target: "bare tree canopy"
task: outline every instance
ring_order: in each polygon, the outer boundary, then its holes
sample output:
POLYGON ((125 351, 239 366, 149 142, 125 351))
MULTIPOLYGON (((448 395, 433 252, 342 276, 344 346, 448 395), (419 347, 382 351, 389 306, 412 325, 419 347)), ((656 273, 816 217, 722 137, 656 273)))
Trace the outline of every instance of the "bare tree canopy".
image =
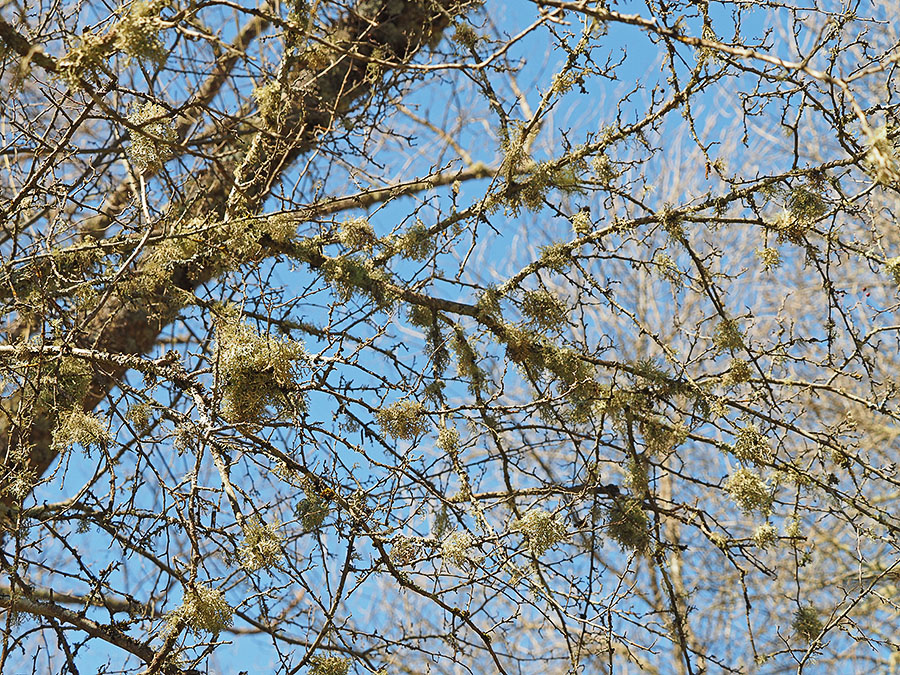
POLYGON ((900 13, 895 2, 496 0, 137 0, 123 3, 0 0, 0 388, 0 671, 7 673, 278 673, 299 675, 884 672, 900 669, 900 232, 894 215, 900 206, 900 13))

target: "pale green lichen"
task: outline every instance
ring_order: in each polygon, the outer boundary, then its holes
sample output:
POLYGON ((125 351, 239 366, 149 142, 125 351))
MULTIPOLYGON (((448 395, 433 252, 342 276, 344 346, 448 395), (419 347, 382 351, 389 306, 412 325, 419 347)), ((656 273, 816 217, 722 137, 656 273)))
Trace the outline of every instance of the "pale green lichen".
POLYGON ((425 406, 418 402, 404 399, 376 412, 376 420, 384 433, 396 439, 412 440, 429 429, 429 423, 425 406))
POLYGON ((222 387, 223 400, 222 415, 228 421, 258 423, 267 418, 267 408, 273 408, 278 419, 288 413, 295 414, 305 409, 305 400, 297 388, 297 384, 307 362, 307 356, 302 344, 286 338, 264 334, 230 317, 220 321, 217 332, 217 361, 222 387))
POLYGON ((766 247, 755 250, 755 254, 762 264, 764 270, 769 271, 778 268, 781 263, 781 255, 778 249, 770 247, 766 247))
POLYGON ((737 430, 735 445, 730 449, 733 455, 744 464, 751 464, 760 465, 772 460, 773 454, 768 439, 755 425, 749 424, 737 430))
POLYGON ((112 438, 107 421, 93 414, 84 412, 79 406, 60 416, 56 427, 53 432, 53 447, 56 452, 66 451, 75 445, 80 445, 87 453, 93 448, 104 449, 111 443, 112 438))
POLYGON ((593 227, 593 225, 590 214, 587 210, 579 210, 570 217, 571 224, 576 235, 580 236, 584 236, 590 233, 593 227))
POLYGON ((340 226, 338 234, 338 239, 343 245, 352 250, 362 250, 367 252, 371 252, 377 240, 373 229, 368 220, 363 217, 357 217, 343 222, 340 226))
POLYGON ((716 326, 713 337, 713 345, 719 353, 729 350, 735 350, 743 348, 743 336, 738 321, 731 319, 723 319, 716 326))
POLYGON ((757 527, 752 537, 755 545, 764 550, 777 542, 778 538, 778 532, 776 526, 766 523, 757 527))
POLYGON ((455 428, 449 427, 443 427, 439 432, 436 446, 449 455, 455 454, 459 448, 460 442, 460 434, 455 428))
POLYGON ((267 524, 257 517, 248 521, 244 526, 244 538, 238 549, 238 557, 241 567, 246 570, 252 572, 265 568, 277 567, 283 556, 282 548, 284 537, 280 530, 280 524, 276 522, 267 524))
POLYGON ((521 519, 517 520, 512 529, 524 534, 529 549, 534 556, 538 557, 557 544, 566 539, 567 533, 565 525, 558 516, 541 509, 532 509, 524 515, 521 519))
POLYGON ((392 547, 390 553, 391 560, 395 565, 400 566, 408 565, 417 559, 422 554, 423 543, 421 539, 417 537, 396 536, 392 541, 392 547))
POLYGON ((724 487, 741 509, 748 514, 755 512, 769 513, 773 502, 773 498, 767 485, 757 473, 747 468, 741 468, 734 472, 727 480, 724 487))
POLYGON ((568 308, 564 302, 554 294, 545 290, 527 291, 522 300, 521 306, 522 312, 533 324, 544 330, 560 331, 567 323, 568 308))
POLYGON ((174 155, 171 145, 178 142, 178 136, 175 128, 173 115, 162 106, 156 103, 146 103, 135 110, 128 118, 129 122, 139 129, 131 129, 131 143, 128 150, 129 157, 136 167, 143 172, 156 172, 174 155))
POLYGON ((629 550, 639 553, 646 553, 652 544, 649 518, 643 509, 640 500, 633 498, 615 500, 609 508, 607 516, 607 531, 610 537, 619 544, 623 550, 629 550))
POLYGON ((807 642, 812 642, 821 632, 824 626, 818 610, 812 606, 802 606, 795 612, 792 626, 798 636, 807 642))
POLYGON ((232 624, 233 616, 233 610, 226 600, 223 592, 201 584, 197 584, 190 588, 186 589, 182 603, 179 607, 167 614, 163 634, 165 636, 176 634, 185 627, 196 636, 203 636, 210 633, 215 639, 222 630, 227 628, 232 624))
POLYGON ((473 554, 472 550, 474 546, 474 539, 472 535, 465 531, 455 531, 445 538, 441 545, 440 552, 442 560, 449 565, 458 568, 462 568, 471 564, 480 559, 480 556, 473 554))
POLYGON ((352 664, 352 659, 335 656, 315 656, 310 661, 310 665, 309 675, 347 675, 352 664))

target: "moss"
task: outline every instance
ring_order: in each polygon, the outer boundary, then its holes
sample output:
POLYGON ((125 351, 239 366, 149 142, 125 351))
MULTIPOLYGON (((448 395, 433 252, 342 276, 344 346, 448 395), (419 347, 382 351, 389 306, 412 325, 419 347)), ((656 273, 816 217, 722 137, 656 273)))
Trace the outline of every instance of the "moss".
POLYGON ((108 35, 97 35, 89 33, 84 33, 76 38, 76 43, 59 62, 58 74, 71 90, 80 90, 84 81, 95 81, 104 67, 113 48, 114 38, 108 35))
POLYGON ((483 390, 486 382, 486 376, 483 370, 478 366, 477 357, 470 345, 461 327, 457 326, 450 340, 450 346, 456 356, 458 375, 468 381, 470 390, 475 393, 483 390))
POLYGON ((755 545, 762 549, 767 549, 778 541, 778 532, 776 527, 768 523, 765 523, 756 528, 752 537, 755 545))
POLYGON ((390 553, 391 560, 395 565, 400 566, 408 565, 415 561, 421 555, 423 546, 422 542, 419 538, 413 537, 397 536, 392 541, 392 547, 390 553))

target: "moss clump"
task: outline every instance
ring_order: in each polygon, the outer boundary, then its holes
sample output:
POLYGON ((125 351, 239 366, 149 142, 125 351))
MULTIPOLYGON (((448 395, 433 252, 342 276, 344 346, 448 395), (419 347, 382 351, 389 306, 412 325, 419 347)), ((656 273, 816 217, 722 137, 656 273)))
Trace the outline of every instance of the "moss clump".
POLYGON ((407 400, 402 400, 376 412, 376 419, 383 432, 395 439, 412 440, 429 429, 429 422, 425 406, 419 402, 407 400))
POLYGON ((53 449, 57 452, 63 452, 76 445, 80 445, 88 454, 92 448, 105 449, 111 443, 112 438, 107 421, 97 416, 83 411, 79 406, 61 415, 53 432, 53 449))
POLYGON ((559 331, 567 322, 568 309, 565 303, 551 292, 543 290, 526 292, 521 306, 523 314, 534 324, 541 329, 559 331))
POLYGON ((232 624, 233 610, 227 602, 222 591, 206 586, 198 584, 186 590, 181 605, 167 615, 166 624, 163 630, 163 635, 177 634, 182 628, 186 628, 198 637, 210 634, 215 638, 223 630, 232 624))
POLYGON ((535 557, 539 557, 548 550, 565 539, 567 534, 565 525, 557 516, 541 509, 532 509, 516 522, 513 529, 524 534, 530 551, 535 557))
POLYGON ((130 123, 140 129, 131 131, 131 142, 128 153, 132 161, 139 170, 155 172, 161 169, 164 163, 174 155, 171 144, 177 143, 178 139, 172 115, 161 105, 154 103, 147 103, 136 109, 128 118, 130 123))
POLYGON ((629 550, 639 553, 645 553, 650 549, 651 539, 649 518, 641 507, 640 500, 633 498, 615 500, 609 509, 607 516, 607 531, 609 535, 624 550, 629 550))
POLYGON ((727 480, 724 487, 741 509, 748 514, 755 512, 768 513, 774 501, 767 485, 757 473, 747 468, 741 468, 734 472, 727 480))
POLYGON ((246 570, 252 572, 265 568, 277 567, 283 557, 282 550, 283 536, 279 530, 279 523, 266 524, 258 517, 247 522, 244 526, 244 538, 238 550, 238 557, 241 567, 246 570))
POLYGON ((232 422, 258 423, 265 420, 267 408, 274 407, 277 419, 288 413, 295 414, 305 408, 305 399, 295 390, 307 359, 306 353, 302 345, 290 339, 261 334, 251 327, 231 319, 226 319, 219 324, 217 332, 217 361, 222 384, 223 400, 222 416, 232 422))

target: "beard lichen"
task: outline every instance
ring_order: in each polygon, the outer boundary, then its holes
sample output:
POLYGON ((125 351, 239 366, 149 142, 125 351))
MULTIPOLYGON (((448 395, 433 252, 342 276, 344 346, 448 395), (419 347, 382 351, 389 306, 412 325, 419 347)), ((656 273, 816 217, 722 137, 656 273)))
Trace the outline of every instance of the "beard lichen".
POLYGON ((107 421, 94 414, 84 412, 80 407, 76 407, 61 415, 53 432, 53 449, 57 452, 63 452, 78 444, 89 454, 92 448, 105 449, 112 440, 107 421))
POLYGON ((634 498, 616 499, 609 508, 607 516, 607 531, 610 537, 619 544, 623 550, 630 550, 636 553, 646 553, 650 548, 651 542, 650 523, 647 515, 642 508, 641 500, 634 498))
POLYGON ((222 415, 227 421, 259 423, 267 419, 267 408, 274 408, 276 419, 288 414, 296 414, 305 409, 305 399, 297 390, 297 385, 307 359, 306 352, 301 344, 292 340, 260 333, 251 327, 229 317, 219 323, 217 331, 217 357, 223 397, 222 415))
POLYGON ((565 539, 567 535, 565 524, 555 515, 542 509, 532 509, 514 524, 512 529, 521 533, 525 536, 529 550, 535 557, 539 557, 548 550, 565 539))
POLYGON ((276 522, 267 524, 257 517, 248 521, 244 526, 244 538, 238 550, 238 557, 241 567, 247 571, 254 572, 264 568, 270 568, 278 566, 283 556, 282 551, 283 536, 279 530, 280 524, 276 522))
POLYGON ((197 584, 190 588, 186 589, 182 603, 179 607, 167 614, 166 623, 162 631, 164 637, 175 635, 185 627, 196 636, 202 637, 209 633, 216 639, 221 631, 227 628, 232 624, 233 616, 233 610, 226 600, 223 592, 201 584, 197 584))
POLYGON ((771 509, 773 498, 768 487, 758 473, 746 468, 741 468, 734 472, 725 483, 725 489, 741 509, 748 514, 755 512, 768 513, 771 509))
POLYGON ((412 440, 429 429, 429 423, 425 406, 418 402, 404 399, 376 412, 376 418, 382 432, 396 439, 412 440))
POLYGON ((178 136, 175 128, 173 116, 162 106, 157 103, 147 103, 135 109, 128 119, 130 123, 140 129, 131 131, 131 144, 128 151, 131 160, 138 169, 143 172, 149 171, 154 172, 160 170, 165 162, 169 160, 174 154, 170 146, 178 141, 178 136))

